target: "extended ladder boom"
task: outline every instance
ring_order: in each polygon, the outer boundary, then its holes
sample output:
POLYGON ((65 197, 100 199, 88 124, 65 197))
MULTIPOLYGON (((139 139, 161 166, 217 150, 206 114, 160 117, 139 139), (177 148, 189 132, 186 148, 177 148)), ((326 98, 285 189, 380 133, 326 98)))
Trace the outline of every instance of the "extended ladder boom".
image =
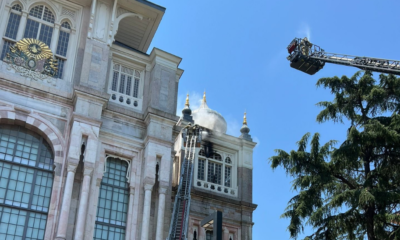
POLYGON ((201 139, 200 129, 197 125, 193 126, 189 125, 184 130, 182 134, 183 135, 185 150, 184 159, 182 163, 181 174, 177 193, 175 199, 171 222, 170 226, 169 233, 167 240, 186 240, 187 238, 186 234, 187 230, 191 196, 190 195, 192 183, 194 163, 196 148, 200 147, 201 139))
POLYGON ((287 48, 290 55, 286 58, 291 62, 290 66, 296 69, 312 75, 319 71, 326 63, 330 63, 348 66, 356 67, 360 69, 391 74, 400 75, 400 61, 394 60, 355 56, 343 54, 329 53, 326 52, 318 46, 311 43, 306 39, 295 38, 289 45, 287 48))

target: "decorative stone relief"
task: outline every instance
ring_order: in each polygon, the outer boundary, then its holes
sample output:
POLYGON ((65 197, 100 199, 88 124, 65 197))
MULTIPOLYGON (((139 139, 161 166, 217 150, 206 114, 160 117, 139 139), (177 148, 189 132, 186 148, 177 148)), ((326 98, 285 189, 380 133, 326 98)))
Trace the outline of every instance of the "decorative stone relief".
POLYGON ((25 38, 15 43, 11 48, 10 46, 10 52, 6 54, 4 60, 8 65, 8 70, 13 69, 21 75, 28 78, 36 80, 46 80, 54 85, 56 84, 53 78, 57 73, 58 69, 57 66, 58 64, 56 59, 54 59, 53 54, 49 47, 44 43, 36 39, 29 38, 25 38))
POLYGON ((66 16, 68 16, 72 18, 73 19, 75 19, 76 12, 74 11, 63 7, 61 13, 61 15, 66 16))
POLYGON ((17 72, 21 74, 20 75, 28 78, 29 79, 35 80, 38 81, 46 81, 54 86, 56 86, 56 79, 40 73, 38 72, 32 71, 20 66, 15 65, 11 64, 8 64, 7 70, 9 70, 14 69, 16 73, 17 72))

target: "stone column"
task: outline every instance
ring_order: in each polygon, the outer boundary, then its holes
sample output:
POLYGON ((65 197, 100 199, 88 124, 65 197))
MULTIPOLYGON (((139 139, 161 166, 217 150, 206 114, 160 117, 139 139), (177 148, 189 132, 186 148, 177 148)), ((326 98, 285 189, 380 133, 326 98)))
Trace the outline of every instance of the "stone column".
POLYGON ((16 40, 18 41, 22 39, 24 33, 27 20, 28 12, 24 11, 23 10, 21 17, 19 26, 20 26, 17 33, 16 40))
POLYGON ((132 220, 133 215, 134 195, 135 188, 131 186, 130 188, 129 203, 128 207, 127 222, 126 231, 126 235, 125 240, 133 239, 135 238, 131 237, 132 231, 132 226, 133 218, 132 220))
POLYGON ((167 188, 165 187, 160 187, 159 190, 159 200, 157 218, 156 239, 157 240, 162 240, 163 238, 163 231, 164 221, 165 203, 165 195, 167 191, 167 188))
MULTIPOLYGON (((93 171, 93 168, 88 166, 84 166, 84 178, 82 184, 81 198, 79 204, 78 214, 76 224, 75 235, 74 239, 77 240, 82 240, 84 235, 86 219, 86 217, 88 205, 89 192, 90 188, 91 175, 93 171)), ((87 165, 87 163, 84 164, 87 165)))
POLYGON ((151 200, 151 196, 153 185, 154 184, 146 184, 144 185, 145 193, 144 201, 143 214, 142 227, 141 240, 148 240, 149 232, 149 226, 150 214, 151 200))
POLYGON ((227 227, 224 228, 223 239, 225 240, 229 240, 229 231, 227 227))
POLYGON ((52 38, 51 42, 51 46, 49 46, 53 54, 56 54, 57 47, 59 35, 60 28, 60 24, 56 23, 55 22, 55 26, 53 30, 52 38))
POLYGON ((70 162, 68 163, 67 172, 68 170, 65 186, 62 205, 61 210, 57 232, 56 239, 66 239, 66 234, 68 226, 68 221, 70 209, 71 200, 73 185, 75 173, 78 163, 74 163, 70 162))
POLYGON ((205 228, 204 228, 200 226, 199 228, 198 237, 199 235, 198 239, 201 240, 205 240, 206 238, 206 233, 205 228))

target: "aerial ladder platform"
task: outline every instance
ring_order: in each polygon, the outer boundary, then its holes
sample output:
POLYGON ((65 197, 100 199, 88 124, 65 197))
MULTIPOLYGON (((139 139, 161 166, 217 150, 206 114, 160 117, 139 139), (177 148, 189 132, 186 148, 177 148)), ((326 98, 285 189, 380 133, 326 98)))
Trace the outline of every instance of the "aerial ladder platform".
POLYGON ((290 62, 291 67, 311 75, 313 75, 324 67, 325 63, 330 63, 354 67, 364 70, 372 71, 396 75, 400 75, 400 61, 396 60, 382 59, 378 58, 354 56, 345 54, 330 53, 326 52, 318 46, 313 44, 306 38, 294 38, 287 48, 289 55, 287 58, 290 62))
POLYGON ((188 240, 186 235, 187 231, 191 197, 190 195, 192 184, 194 165, 196 150, 198 148, 201 146, 201 128, 197 125, 188 125, 183 129, 182 134, 184 149, 185 147, 184 159, 182 163, 180 179, 175 199, 171 222, 170 225, 169 234, 167 240, 188 240))

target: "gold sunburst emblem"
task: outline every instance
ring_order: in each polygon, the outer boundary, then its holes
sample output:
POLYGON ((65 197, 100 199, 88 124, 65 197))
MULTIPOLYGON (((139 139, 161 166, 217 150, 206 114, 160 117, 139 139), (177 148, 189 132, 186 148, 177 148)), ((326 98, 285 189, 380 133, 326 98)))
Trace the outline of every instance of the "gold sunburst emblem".
POLYGON ((36 39, 28 38, 27 39, 23 39, 15 44, 18 48, 20 50, 28 56, 28 57, 33 58, 36 60, 39 60, 51 58, 53 56, 52 52, 48 46, 44 43, 36 39))

